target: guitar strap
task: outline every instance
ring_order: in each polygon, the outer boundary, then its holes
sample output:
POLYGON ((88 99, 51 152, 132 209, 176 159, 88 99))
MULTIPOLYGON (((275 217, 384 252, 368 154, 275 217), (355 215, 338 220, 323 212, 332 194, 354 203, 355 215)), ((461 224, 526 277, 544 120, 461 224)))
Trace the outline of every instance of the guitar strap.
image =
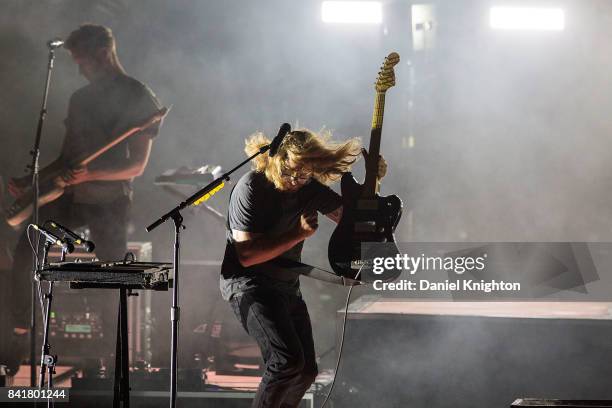
POLYGON ((296 261, 284 258, 276 258, 273 262, 275 265, 286 269, 291 272, 329 283, 344 286, 356 286, 365 284, 363 282, 337 275, 330 271, 296 261))

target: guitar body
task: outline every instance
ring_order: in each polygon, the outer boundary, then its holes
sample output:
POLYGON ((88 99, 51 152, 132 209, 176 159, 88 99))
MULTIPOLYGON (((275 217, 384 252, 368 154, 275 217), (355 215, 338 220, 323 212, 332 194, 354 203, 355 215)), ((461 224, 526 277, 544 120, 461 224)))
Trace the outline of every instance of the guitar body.
POLYGON ((379 275, 372 273, 370 265, 360 263, 369 260, 362 257, 371 252, 376 256, 394 256, 400 252, 396 247, 393 233, 401 217, 402 209, 402 200, 395 195, 385 196, 376 195, 371 198, 361 198, 363 186, 356 181, 350 172, 342 176, 341 187, 343 206, 342 218, 331 236, 328 248, 328 258, 333 271, 340 276, 365 282, 376 280, 392 281, 398 277, 401 271, 389 272, 379 275))
MULTIPOLYGON (((54 163, 40 171, 39 176, 40 180, 39 185, 39 194, 38 205, 41 207, 61 197, 64 193, 64 186, 61 182, 61 177, 62 172, 56 168, 54 163)), ((12 227, 16 228, 32 216, 33 209, 34 193, 31 188, 24 192, 21 196, 14 201, 5 214, 6 222, 12 227)))

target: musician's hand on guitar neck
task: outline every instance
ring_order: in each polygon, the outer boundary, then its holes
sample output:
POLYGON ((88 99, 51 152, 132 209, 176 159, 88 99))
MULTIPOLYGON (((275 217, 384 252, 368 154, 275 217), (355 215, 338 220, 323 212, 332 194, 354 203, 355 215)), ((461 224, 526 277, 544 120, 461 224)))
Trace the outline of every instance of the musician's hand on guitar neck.
POLYGON ((18 178, 10 178, 8 185, 8 191, 13 197, 18 198, 24 193, 26 188, 30 185, 31 180, 30 176, 25 176, 18 178))
POLYGON ((61 177, 60 183, 66 186, 80 184, 91 180, 90 173, 85 165, 71 169, 68 169, 61 177))
MULTIPOLYGON (((381 180, 386 174, 387 170, 387 163, 383 156, 379 155, 377 180, 381 180)), ((369 155, 368 151, 364 148, 362 148, 361 151, 364 158, 367 162, 369 155)))

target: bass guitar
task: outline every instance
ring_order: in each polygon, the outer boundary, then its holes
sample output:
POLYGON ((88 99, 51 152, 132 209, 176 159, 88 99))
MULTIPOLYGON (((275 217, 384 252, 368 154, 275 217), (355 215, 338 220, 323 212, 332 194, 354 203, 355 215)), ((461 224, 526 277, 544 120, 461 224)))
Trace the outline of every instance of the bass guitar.
POLYGON ((394 52, 387 56, 378 75, 375 85, 376 95, 373 114, 369 150, 366 160, 366 174, 364 184, 359 184, 350 173, 345 173, 341 180, 341 189, 343 205, 342 218, 331 236, 328 248, 328 258, 333 271, 340 276, 365 282, 371 282, 375 280, 392 281, 400 275, 401 270, 380 272, 380 268, 374 268, 374 258, 393 257, 400 252, 395 245, 394 232, 402 214, 402 200, 395 195, 383 196, 378 195, 378 166, 386 91, 395 85, 395 76, 393 67, 399 62, 399 55, 394 52))
MULTIPOLYGON (((85 166, 113 147, 129 137, 163 120, 169 111, 169 108, 163 107, 143 121, 124 131, 120 134, 114 137, 112 141, 66 163, 57 160, 39 171, 39 192, 38 205, 41 207, 55 200, 63 195, 66 185, 63 178, 67 169, 85 166)), ((33 209, 34 193, 30 186, 14 201, 5 214, 6 223, 15 228, 31 217, 33 209)))

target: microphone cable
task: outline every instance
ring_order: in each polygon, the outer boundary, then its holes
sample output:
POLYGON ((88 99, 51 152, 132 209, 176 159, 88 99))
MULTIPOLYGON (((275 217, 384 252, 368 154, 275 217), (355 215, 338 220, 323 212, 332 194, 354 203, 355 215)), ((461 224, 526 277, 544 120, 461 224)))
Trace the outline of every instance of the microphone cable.
MULTIPOLYGON (((353 288, 357 285, 351 285, 348 291, 344 310, 344 314, 341 334, 337 360, 331 385, 329 390, 320 408, 324 408, 329 400, 334 389, 340 366, 345 338, 349 304, 353 288)), ((361 270, 365 264, 362 265, 355 275, 354 279, 355 281, 359 275, 360 277, 361 270)))

